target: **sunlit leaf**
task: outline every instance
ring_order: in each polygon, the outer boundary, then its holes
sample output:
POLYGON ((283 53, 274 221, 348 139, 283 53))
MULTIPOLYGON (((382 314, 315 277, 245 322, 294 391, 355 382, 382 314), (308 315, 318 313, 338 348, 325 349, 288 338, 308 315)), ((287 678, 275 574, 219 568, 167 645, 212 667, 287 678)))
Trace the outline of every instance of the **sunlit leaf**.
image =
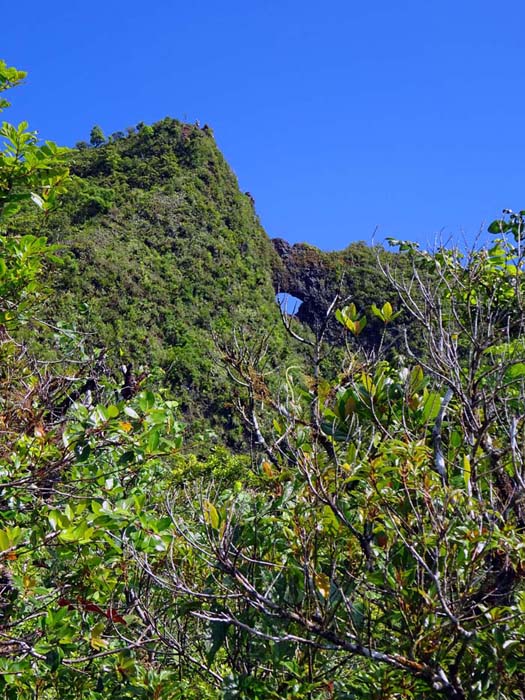
POLYGON ((324 598, 326 598, 330 595, 331 582, 329 577, 322 573, 317 573, 314 578, 316 587, 324 598))
POLYGON ((203 503, 203 510, 205 522, 213 528, 218 529, 220 521, 219 515, 217 509, 210 501, 206 500, 203 503))

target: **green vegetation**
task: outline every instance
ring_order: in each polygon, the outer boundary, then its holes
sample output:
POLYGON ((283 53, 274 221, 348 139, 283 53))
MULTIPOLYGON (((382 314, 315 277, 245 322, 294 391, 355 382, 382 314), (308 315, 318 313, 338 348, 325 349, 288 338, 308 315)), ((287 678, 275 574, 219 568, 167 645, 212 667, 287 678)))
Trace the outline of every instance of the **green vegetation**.
MULTIPOLYGON (((118 378, 121 364, 134 366, 136 374, 159 367, 164 374, 163 382, 172 389, 195 431, 211 424, 218 433, 237 443, 241 434, 231 429, 238 422, 231 410, 230 388, 218 363, 214 337, 229 343, 235 330, 270 343, 269 361, 272 368, 301 363, 303 358, 290 348, 275 299, 277 289, 295 294, 305 300, 298 316, 313 333, 336 295, 343 299, 350 295, 360 310, 368 307, 371 297, 383 304, 394 292, 386 280, 381 288, 377 280, 377 254, 390 263, 401 258, 357 243, 340 253, 326 254, 311 246, 294 246, 286 264, 259 224, 250 196, 239 192, 237 181, 217 148, 210 129, 166 119, 150 127, 142 125, 106 140, 96 126, 92 132, 93 148, 85 147, 70 152, 72 179, 59 207, 49 216, 44 231, 52 242, 59 245, 62 261, 47 278, 54 288, 47 305, 47 321, 55 326, 58 318, 77 334, 88 356, 104 351, 105 363, 118 378)), ((363 337, 370 348, 380 343, 381 325, 371 319, 363 337)), ((12 231, 38 225, 31 210, 14 222, 12 231)), ((46 339, 39 333, 40 353, 46 353, 50 344, 54 353, 55 338, 46 339)), ((344 345, 339 326, 332 323, 331 338, 344 345)), ((386 340, 389 344, 400 334, 396 328, 386 340)))
MULTIPOLYGON (((1 127, 0 180, 0 693, 4 698, 276 700, 410 700, 523 700, 525 643, 525 505, 524 211, 493 223, 494 245, 465 257, 453 249, 429 254, 403 242, 401 258, 379 253, 389 299, 374 297, 358 269, 376 258, 362 245, 332 256, 303 245, 278 259, 207 130, 167 121, 69 153, 48 142, 41 146, 26 125, 1 127), (302 316, 277 323, 271 276, 304 297, 309 289, 292 286, 316 280, 326 293, 317 313, 312 296, 302 316), (234 409, 250 439, 248 450, 210 440, 210 424, 240 433, 232 419, 234 409), (351 259, 354 295, 327 308, 340 272, 351 259), (425 354, 411 340, 410 325, 417 327, 425 354), (152 368, 142 377, 131 371, 130 362, 152 368), (339 332, 348 341, 333 350, 339 332), (408 344, 398 345, 403 325, 408 344)), ((25 75, 0 63, 0 89, 15 86, 25 75)))
POLYGON ((167 119, 151 127, 143 126, 125 138, 118 138, 94 148, 71 153, 72 177, 68 192, 46 228, 51 241, 62 245, 63 264, 56 268, 51 279, 55 291, 48 304, 48 320, 59 318, 84 336, 87 348, 105 348, 109 365, 117 375, 120 362, 164 370, 164 382, 170 385, 194 426, 201 417, 221 431, 234 420, 224 404, 231 403, 222 373, 217 369, 214 334, 223 338, 241 326, 247 334, 257 329, 263 335, 269 333, 276 363, 288 356, 272 285, 273 249, 258 221, 249 199, 238 191, 237 182, 214 143, 211 131, 167 119))

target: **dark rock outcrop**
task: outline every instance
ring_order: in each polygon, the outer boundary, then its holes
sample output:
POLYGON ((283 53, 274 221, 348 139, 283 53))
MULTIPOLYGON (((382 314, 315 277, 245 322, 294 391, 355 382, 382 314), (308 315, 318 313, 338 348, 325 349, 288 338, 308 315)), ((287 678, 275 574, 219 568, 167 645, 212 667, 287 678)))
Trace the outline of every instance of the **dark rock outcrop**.
POLYGON ((274 270, 274 285, 276 292, 290 294, 303 302, 298 309, 296 314, 299 320, 307 324, 315 331, 323 322, 327 311, 335 296, 345 292, 344 276, 339 275, 337 270, 329 256, 313 246, 304 243, 292 245, 283 239, 277 238, 272 240, 273 246, 279 257, 279 261, 274 270))
MULTIPOLYGON (((372 247, 361 242, 353 243, 341 251, 326 252, 305 243, 292 245, 280 238, 274 238, 272 243, 278 258, 273 267, 273 280, 275 292, 289 294, 303 301, 294 315, 302 322, 306 324, 315 332, 322 326, 329 308, 337 295, 339 308, 351 302, 355 304, 359 314, 367 316, 367 325, 359 337, 360 344, 371 349, 379 345, 382 337, 387 346, 400 345, 401 326, 406 325, 407 321, 403 314, 387 328, 370 311, 371 304, 381 306, 387 301, 398 307, 397 295, 386 277, 382 273, 378 261, 400 270, 406 265, 402 256, 388 252, 379 246, 372 247)), ((327 339, 338 344, 353 339, 336 320, 332 319, 328 325, 327 339)))

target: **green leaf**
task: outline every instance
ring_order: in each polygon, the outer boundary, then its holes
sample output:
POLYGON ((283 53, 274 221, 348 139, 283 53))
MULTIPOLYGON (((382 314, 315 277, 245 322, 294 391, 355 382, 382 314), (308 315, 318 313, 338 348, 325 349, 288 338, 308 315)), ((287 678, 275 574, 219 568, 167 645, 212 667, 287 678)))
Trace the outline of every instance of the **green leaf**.
POLYGON ((461 433, 457 430, 453 430, 450 435, 449 443, 452 448, 457 449, 462 446, 463 442, 463 438, 461 433))
POLYGON ((75 446, 74 451, 78 462, 82 463, 87 461, 91 453, 91 448, 89 444, 80 442, 75 446))
POLYGON ((420 365, 415 365, 412 369, 410 375, 408 385, 408 389, 409 395, 413 395, 421 389, 422 389, 425 383, 425 379, 423 370, 420 365))
POLYGON ((366 392, 372 396, 376 393, 376 387, 371 376, 363 372, 361 375, 361 379, 362 385, 366 392))
POLYGON ((94 626, 91 630, 90 635, 90 644, 93 649, 98 650, 105 649, 108 645, 108 641, 102 637, 106 624, 105 622, 101 621, 94 626))
POLYGON ((45 658, 45 662, 52 672, 56 671, 60 665, 63 655, 63 653, 58 646, 57 648, 51 650, 46 653, 45 658))
POLYGON ((131 407, 129 406, 125 406, 124 409, 124 413, 134 420, 139 420, 140 418, 139 414, 131 407))
POLYGON ((509 224, 504 220, 495 220, 490 224, 488 228, 488 232, 494 234, 498 234, 506 232, 509 228, 509 224))
POLYGON ((137 455, 137 453, 132 450, 129 450, 120 455, 120 456, 118 460, 118 464, 120 465, 124 465, 128 464, 132 462, 136 459, 137 455))
POLYGON ((525 363, 519 362, 514 364, 506 370, 505 374, 505 378, 509 381, 520 379, 525 377, 525 363))
POLYGON ((151 410, 155 404, 155 395, 150 391, 145 391, 140 395, 139 400, 139 405, 142 410, 147 411, 151 410))
POLYGON ((12 546, 11 544, 11 540, 8 534, 5 530, 0 530, 0 552, 8 550, 12 546))
POLYGON ((442 398, 440 394, 436 392, 429 392, 425 400, 423 406, 422 415, 424 422, 430 421, 435 419, 439 412, 442 398))
POLYGON ((48 514, 48 520, 53 530, 56 530, 61 527, 63 522, 64 518, 61 512, 53 508, 48 514))
POLYGON ((211 641, 211 645, 206 655, 208 666, 211 666, 217 653, 225 642, 230 624, 226 622, 218 621, 213 621, 210 623, 211 641))
POLYGON ((155 429, 150 431, 148 438, 148 450, 153 453, 157 448, 159 444, 160 440, 160 433, 158 429, 155 429))
POLYGON ((381 319, 382 320, 384 320, 382 312, 375 304, 372 304, 371 306, 371 310, 374 316, 375 316, 381 319))
POLYGON ((340 524, 331 507, 325 504, 322 511, 322 522, 323 528, 328 534, 333 535, 337 534, 340 528, 340 524))

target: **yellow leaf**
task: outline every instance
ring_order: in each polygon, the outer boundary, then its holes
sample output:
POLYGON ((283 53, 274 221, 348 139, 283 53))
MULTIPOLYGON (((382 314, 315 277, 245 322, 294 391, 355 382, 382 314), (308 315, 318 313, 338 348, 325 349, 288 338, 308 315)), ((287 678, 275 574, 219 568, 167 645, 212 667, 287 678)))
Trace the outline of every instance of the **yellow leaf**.
POLYGON ((388 301, 383 305, 382 310, 382 314, 385 321, 386 322, 387 322, 392 318, 393 310, 392 305, 388 301))
POLYGON ((463 471, 464 481, 467 488, 468 488, 470 480, 471 472, 471 467, 470 460, 468 455, 463 456, 463 471))
POLYGON ((351 332, 355 334, 357 330, 357 322, 349 318, 346 318, 345 320, 347 328, 351 332))
POLYGON ((218 512, 215 506, 209 501, 205 500, 203 504, 204 518, 205 522, 213 528, 216 529, 219 527, 219 523, 220 521, 218 512))
POLYGON ((374 395, 375 393, 376 388, 371 377, 367 374, 364 371, 361 376, 361 379, 363 387, 370 395, 374 395))
POLYGON ((263 471, 265 475, 271 478, 274 476, 274 473, 270 463, 267 461, 263 461, 261 466, 263 471))
POLYGON ((119 424, 120 428, 126 432, 130 432, 132 429, 132 425, 128 422, 124 421, 120 421, 119 424))
POLYGON ((92 629, 90 635, 90 645, 93 649, 97 650, 104 649, 108 644, 107 640, 103 639, 101 636, 105 628, 105 622, 98 622, 92 629))
POLYGON ((27 574, 26 573, 23 577, 23 584, 25 591, 30 590, 34 588, 36 583, 36 582, 35 578, 27 574))
POLYGON ((314 579, 315 583, 323 598, 327 598, 330 592, 330 581, 329 577, 324 574, 320 573, 315 575, 314 579))

